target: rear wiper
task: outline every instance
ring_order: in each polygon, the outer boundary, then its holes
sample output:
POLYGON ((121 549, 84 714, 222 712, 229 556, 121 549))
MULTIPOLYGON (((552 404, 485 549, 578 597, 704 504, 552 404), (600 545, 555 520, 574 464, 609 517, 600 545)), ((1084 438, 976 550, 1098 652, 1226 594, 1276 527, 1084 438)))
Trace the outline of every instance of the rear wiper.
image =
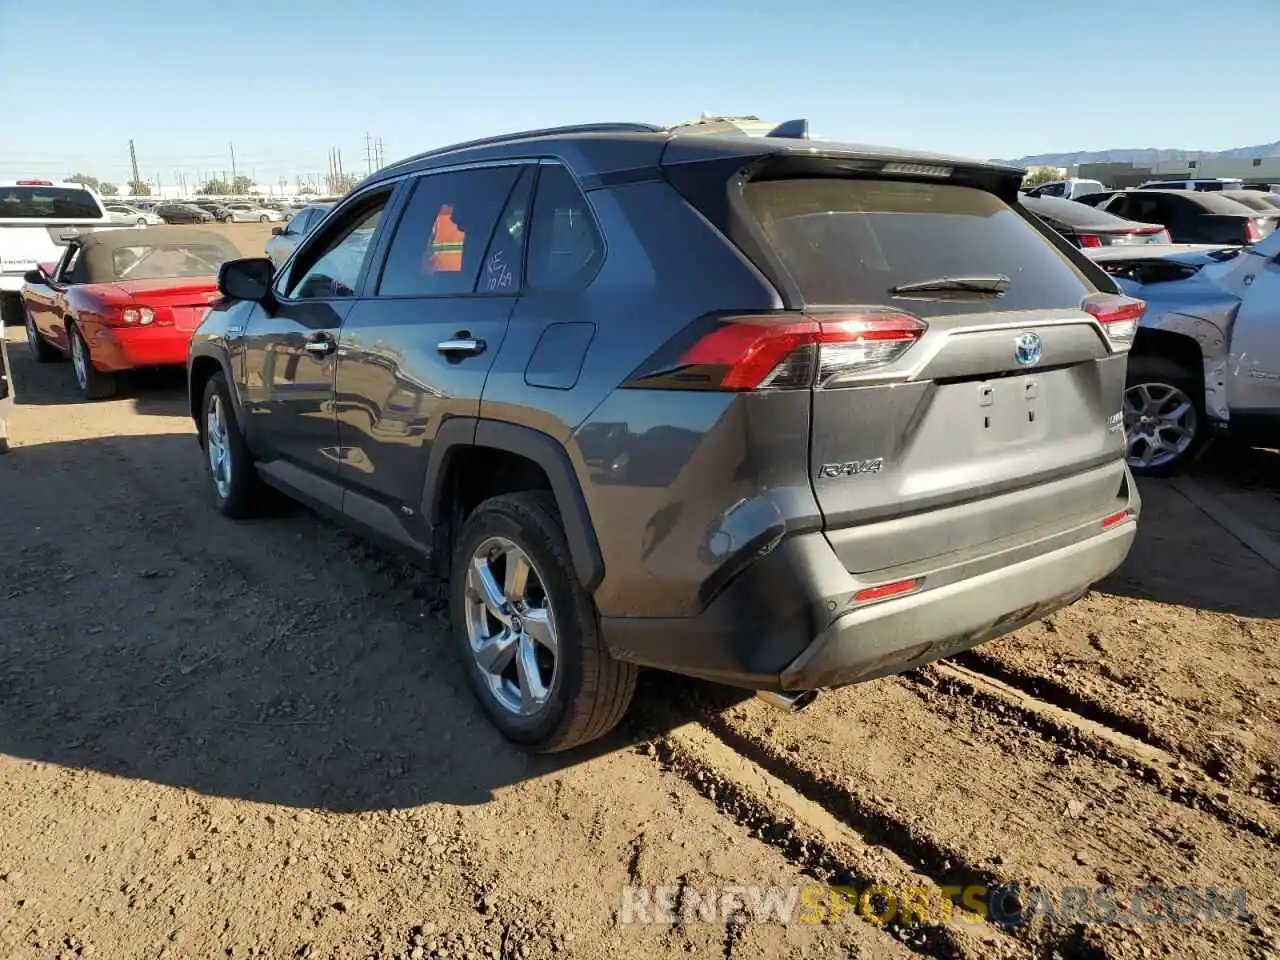
POLYGON ((990 294, 998 296, 1006 292, 1011 282, 1009 277, 1002 275, 985 276, 945 277, 902 284, 895 287, 889 291, 891 295, 915 293, 948 292, 960 292, 990 294))

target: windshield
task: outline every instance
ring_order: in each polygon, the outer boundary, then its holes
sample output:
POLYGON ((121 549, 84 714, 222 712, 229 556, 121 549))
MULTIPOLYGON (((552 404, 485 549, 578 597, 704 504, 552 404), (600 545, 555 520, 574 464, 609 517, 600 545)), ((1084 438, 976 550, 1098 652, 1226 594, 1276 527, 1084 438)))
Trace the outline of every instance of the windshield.
POLYGON ((33 186, 0 186, 0 219, 102 219, 104 214, 94 196, 86 190, 77 188, 33 186))
POLYGON ((199 244, 172 244, 168 245, 141 245, 119 248, 112 253, 114 271, 117 278, 123 280, 198 277, 216 275, 220 266, 228 257, 228 252, 219 246, 199 244))
POLYGON ((751 182, 745 188, 746 201, 808 304, 841 305, 902 304, 919 315, 1048 308, 1076 308, 1092 287, 1068 259, 1020 215, 993 194, 973 188, 944 184, 848 179, 795 179, 751 182), (998 297, 947 296, 936 281, 948 278, 996 278, 1008 279, 998 297), (911 288, 927 282, 930 289, 912 292, 911 288))

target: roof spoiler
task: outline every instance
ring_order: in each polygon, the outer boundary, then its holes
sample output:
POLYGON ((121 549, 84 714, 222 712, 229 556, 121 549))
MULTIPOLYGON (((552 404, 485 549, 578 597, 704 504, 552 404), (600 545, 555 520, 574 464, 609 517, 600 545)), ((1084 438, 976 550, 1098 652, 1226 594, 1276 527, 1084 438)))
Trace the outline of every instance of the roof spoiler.
POLYGON ((800 139, 809 139, 808 119, 793 119, 781 123, 768 132, 767 136, 771 138, 800 139))

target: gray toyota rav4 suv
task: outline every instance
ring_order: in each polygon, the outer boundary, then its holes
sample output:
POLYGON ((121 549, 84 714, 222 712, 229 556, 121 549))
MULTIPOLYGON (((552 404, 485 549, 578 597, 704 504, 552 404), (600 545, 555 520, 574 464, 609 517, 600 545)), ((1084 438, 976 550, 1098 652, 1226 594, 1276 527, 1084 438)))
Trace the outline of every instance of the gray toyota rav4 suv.
POLYGON ((758 137, 715 120, 671 127, 611 123, 513 134, 432 151, 380 170, 348 194, 277 272, 266 258, 229 261, 218 278, 223 295, 191 340, 188 388, 217 510, 245 518, 280 491, 448 573, 454 642, 481 704, 505 736, 540 751, 562 750, 603 735, 624 715, 642 665, 763 691, 782 704, 812 699, 809 691, 874 679, 974 646, 1071 602, 1123 561, 1135 535, 1139 500, 1126 466, 1121 407, 1127 353, 1144 306, 1017 203, 1022 170, 990 163, 807 139, 794 122, 758 137))

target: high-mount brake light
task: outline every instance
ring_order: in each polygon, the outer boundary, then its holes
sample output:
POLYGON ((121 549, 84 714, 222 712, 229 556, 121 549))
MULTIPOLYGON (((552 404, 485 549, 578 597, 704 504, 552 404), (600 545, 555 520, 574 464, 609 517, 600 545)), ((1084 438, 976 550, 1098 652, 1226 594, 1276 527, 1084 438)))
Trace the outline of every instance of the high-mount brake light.
POLYGON ((953 172, 953 167, 944 165, 897 162, 885 163, 881 170, 882 174, 891 175, 949 178, 953 172))
POLYGON ((1102 325, 1113 345, 1127 346, 1131 344, 1146 308, 1145 301, 1120 295, 1106 294, 1097 294, 1085 298, 1082 304, 1083 309, 1093 315, 1102 325))
POLYGON ((53 182, 46 180, 19 180, 15 182, 17 186, 53 186, 53 182))
POLYGON ((898 360, 922 335, 928 326, 912 315, 886 308, 873 308, 861 311, 826 314, 792 314, 726 317, 689 347, 678 360, 681 367, 705 371, 700 387, 714 390, 801 389, 813 386, 834 387, 898 360))

